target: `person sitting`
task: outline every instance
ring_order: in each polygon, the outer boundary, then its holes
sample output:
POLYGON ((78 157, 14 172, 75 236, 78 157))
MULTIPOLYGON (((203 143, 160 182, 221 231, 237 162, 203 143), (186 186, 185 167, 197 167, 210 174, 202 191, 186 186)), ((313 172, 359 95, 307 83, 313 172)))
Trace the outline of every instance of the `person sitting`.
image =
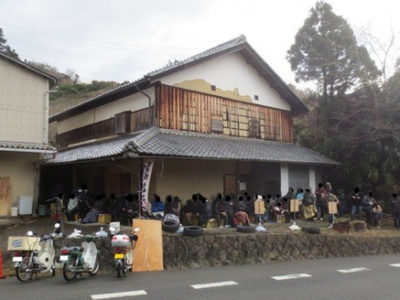
POLYGON ((79 209, 78 204, 78 200, 75 196, 75 194, 71 193, 69 196, 67 207, 66 214, 68 221, 74 221, 74 217, 77 212, 78 214, 79 209))
POLYGON ((151 210, 153 214, 154 215, 158 217, 163 217, 164 213, 164 203, 162 202, 160 197, 156 194, 153 195, 154 199, 151 204, 151 210))
POLYGON ((228 223, 228 217, 226 211, 226 203, 222 198, 222 194, 218 193, 214 203, 213 212, 214 210, 214 216, 216 220, 217 224, 217 225, 220 229, 223 225, 222 222, 222 220, 226 226, 228 223))
POLYGON ((121 216, 121 223, 130 225, 132 224, 132 220, 133 218, 137 218, 139 215, 139 209, 138 194, 136 193, 134 194, 129 194, 125 195, 125 199, 122 207, 121 216))
POLYGON ((304 219, 307 220, 312 220, 315 216, 315 210, 314 212, 315 202, 316 200, 314 196, 311 192, 311 190, 310 188, 306 188, 303 197, 303 211, 304 219))
MULTIPOLYGON (((194 206, 193 201, 192 199, 188 199, 186 203, 183 207, 182 209, 183 211, 183 224, 186 225, 193 225, 194 211, 194 206)), ((192 197, 193 199, 193 196, 192 197)))
POLYGON ((167 195, 166 198, 164 208, 164 215, 171 213, 172 213, 172 197, 171 195, 167 195))
POLYGON ((234 215, 237 221, 237 224, 241 223, 241 224, 246 226, 250 225, 250 220, 247 213, 246 212, 246 204, 243 200, 243 198, 241 195, 239 198, 238 204, 237 202, 236 209, 234 215))
POLYGON ((198 225, 201 226, 205 227, 209 219, 212 218, 212 212, 213 214, 211 202, 199 193, 199 201, 201 201, 201 203, 199 215, 198 220, 199 220, 198 225))
MULTIPOLYGON (((250 220, 253 221, 254 221, 255 216, 254 209, 254 204, 257 199, 258 199, 258 195, 256 194, 254 194, 253 199, 251 196, 247 196, 246 201, 247 199, 246 206, 246 212, 248 215, 250 220)), ((258 223, 258 218, 257 221, 258 223)))
POLYGON ((97 199, 91 203, 88 204, 89 210, 89 211, 81 222, 82 223, 93 223, 97 222, 97 218, 99 213, 103 206, 103 200, 101 195, 99 195, 95 198, 97 199))
POLYGON ((164 213, 165 211, 164 221, 171 221, 176 223, 180 223, 181 209, 181 200, 176 195, 172 200, 172 197, 168 196, 167 195, 165 207, 164 213))
POLYGON ((233 201, 231 196, 230 195, 226 195, 225 197, 226 205, 226 211, 228 222, 228 224, 224 226, 227 227, 235 227, 236 225, 234 220, 235 206, 234 201, 233 201))

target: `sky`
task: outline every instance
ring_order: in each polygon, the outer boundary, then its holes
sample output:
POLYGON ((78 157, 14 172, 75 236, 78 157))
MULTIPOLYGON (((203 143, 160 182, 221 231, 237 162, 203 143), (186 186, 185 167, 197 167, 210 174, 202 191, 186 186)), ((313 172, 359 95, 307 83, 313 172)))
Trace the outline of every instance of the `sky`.
MULTIPOLYGON (((170 61, 183 59, 243 34, 251 45, 286 83, 294 83, 294 75, 286 58, 286 52, 294 42, 294 37, 315 4, 316 0, 244 0, 167 0, 63 0, 0 0, 0 26, 3 30, 9 45, 17 51, 21 58, 50 64, 63 72, 68 69, 74 70, 83 82, 89 82, 93 80, 134 81, 148 72, 161 67, 170 61)), ((390 58, 392 63, 400 49, 400 1, 396 0, 329 0, 334 12, 347 20, 361 41, 364 32, 368 32, 377 38, 383 46, 387 45, 392 36, 398 39, 390 58)), ((378 48, 376 42, 374 48, 378 48)))

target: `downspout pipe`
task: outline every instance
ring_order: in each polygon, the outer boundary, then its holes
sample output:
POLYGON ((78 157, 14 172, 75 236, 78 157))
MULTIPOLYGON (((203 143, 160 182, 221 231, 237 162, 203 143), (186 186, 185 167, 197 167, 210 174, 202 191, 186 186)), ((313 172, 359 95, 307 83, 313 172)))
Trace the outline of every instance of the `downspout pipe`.
POLYGON ((147 98, 148 98, 148 106, 150 110, 150 115, 151 125, 154 125, 153 115, 153 111, 151 109, 151 100, 152 100, 150 96, 142 90, 141 90, 139 86, 135 83, 134 85, 137 90, 147 98))

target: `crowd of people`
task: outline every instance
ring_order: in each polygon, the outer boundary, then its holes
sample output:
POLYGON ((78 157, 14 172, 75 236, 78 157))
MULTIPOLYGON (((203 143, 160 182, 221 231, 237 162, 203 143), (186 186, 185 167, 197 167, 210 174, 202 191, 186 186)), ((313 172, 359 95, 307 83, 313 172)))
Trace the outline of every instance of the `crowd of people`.
MULTIPOLYGON (((174 221, 178 222, 184 225, 191 225, 206 226, 208 221, 212 218, 218 227, 235 227, 239 224, 244 225, 270 222, 284 222, 288 223, 292 220, 300 219, 312 221, 328 221, 331 225, 334 221, 335 214, 341 216, 349 213, 351 219, 361 219, 366 221, 369 225, 381 227, 382 207, 376 200, 372 192, 362 193, 357 186, 351 196, 346 198, 342 189, 338 189, 336 196, 333 192, 331 184, 327 182, 319 183, 314 192, 311 188, 298 188, 296 192, 291 187, 283 197, 279 194, 251 195, 246 192, 238 195, 231 194, 223 195, 219 192, 214 199, 210 200, 200 193, 196 193, 184 203, 179 197, 168 195, 163 202, 159 195, 153 194, 151 201, 151 213, 146 215, 148 217, 174 221), (263 212, 256 214, 255 207, 259 200, 263 205, 263 212), (329 211, 330 202, 334 202, 337 210, 329 211), (297 206, 290 207, 293 199, 297 199, 297 206)), ((98 215, 102 213, 111 215, 112 221, 119 221, 123 224, 130 224, 130 220, 139 216, 140 207, 138 194, 127 194, 119 197, 112 193, 108 198, 103 193, 94 197, 90 194, 86 184, 84 184, 66 198, 62 193, 58 196, 62 201, 65 214, 70 221, 78 219, 83 223, 90 223, 97 222, 98 215)), ((392 210, 395 227, 400 229, 400 196, 394 193, 389 200, 392 210)))

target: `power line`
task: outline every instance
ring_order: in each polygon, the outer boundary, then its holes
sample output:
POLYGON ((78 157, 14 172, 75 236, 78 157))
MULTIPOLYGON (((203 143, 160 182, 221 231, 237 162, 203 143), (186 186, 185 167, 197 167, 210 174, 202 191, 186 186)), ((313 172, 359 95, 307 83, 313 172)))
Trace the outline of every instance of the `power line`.
POLYGON ((164 49, 164 50, 161 54, 165 54, 165 49, 169 49, 174 50, 174 52, 179 51, 185 51, 190 50, 199 51, 199 48, 179 47, 166 46, 154 45, 143 45, 132 43, 124 43, 112 41, 99 41, 91 40, 77 39, 76 37, 72 37, 49 32, 40 31, 29 28, 24 28, 6 23, 2 23, 23 32, 29 31, 27 32, 34 32, 42 34, 51 35, 59 39, 63 39, 68 41, 72 41, 82 43, 91 44, 95 46, 101 45, 109 47, 116 47, 120 48, 121 46, 125 48, 128 47, 137 47, 144 48, 144 50, 132 49, 133 51, 144 52, 148 53, 152 49, 164 49))

